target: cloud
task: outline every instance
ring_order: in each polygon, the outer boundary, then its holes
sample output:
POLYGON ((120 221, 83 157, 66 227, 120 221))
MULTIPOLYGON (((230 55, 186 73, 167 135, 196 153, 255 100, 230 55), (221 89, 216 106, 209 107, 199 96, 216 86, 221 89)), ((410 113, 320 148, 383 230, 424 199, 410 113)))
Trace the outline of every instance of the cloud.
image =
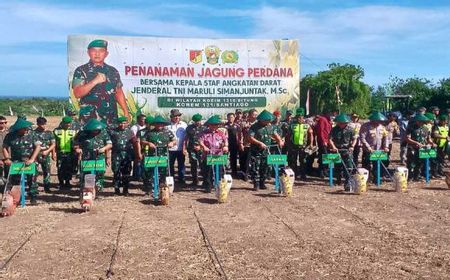
POLYGON ((203 38, 212 37, 223 37, 222 32, 190 24, 180 20, 170 20, 152 19, 157 18, 158 9, 141 10, 125 9, 91 8, 87 9, 68 7, 33 4, 9 3, 4 3, 0 5, 0 30, 4 37, 8 38, 7 42, 0 42, 0 44, 13 44, 37 41, 54 41, 58 42, 65 41, 68 34, 79 33, 85 33, 106 32, 109 34, 146 35, 184 37, 199 37, 203 38))

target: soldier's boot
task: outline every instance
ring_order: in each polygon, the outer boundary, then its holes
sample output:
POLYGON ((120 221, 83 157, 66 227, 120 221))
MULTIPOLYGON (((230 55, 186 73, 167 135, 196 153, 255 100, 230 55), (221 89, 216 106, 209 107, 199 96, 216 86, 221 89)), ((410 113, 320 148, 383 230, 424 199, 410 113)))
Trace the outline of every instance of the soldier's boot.
POLYGON ((260 187, 260 182, 255 180, 253 182, 253 190, 258 191, 258 190, 260 187))
POLYGON ((128 196, 129 194, 129 188, 128 184, 125 184, 123 188, 123 194, 124 196, 128 196))
POLYGON ((30 200, 30 204, 33 205, 37 205, 38 204, 37 201, 36 195, 31 195, 30 200))
POLYGON ((117 186, 114 187, 115 195, 120 195, 121 194, 120 190, 121 189, 117 186))
POLYGON ((193 177, 193 182, 192 180, 191 186, 196 187, 194 186, 198 186, 199 182, 198 177, 193 177))
POLYGON ((70 180, 66 180, 64 186, 65 189, 70 190, 71 188, 70 180))
POLYGON ((263 190, 267 189, 267 186, 265 184, 265 180, 261 180, 259 186, 259 188, 263 190))
POLYGON ((49 193, 50 191, 50 183, 45 183, 44 186, 44 192, 49 193))

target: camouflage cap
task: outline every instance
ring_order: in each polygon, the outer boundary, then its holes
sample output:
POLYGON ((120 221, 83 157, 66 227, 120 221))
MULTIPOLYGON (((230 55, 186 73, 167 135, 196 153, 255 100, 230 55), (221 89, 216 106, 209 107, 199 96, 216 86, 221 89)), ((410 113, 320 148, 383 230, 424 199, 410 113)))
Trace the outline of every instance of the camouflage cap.
POLYGON ((341 115, 335 116, 337 117, 333 120, 336 122, 343 123, 347 123, 351 122, 351 120, 347 114, 343 113, 339 114, 341 115))
POLYGON ((305 115, 305 111, 304 108, 298 108, 296 111, 296 117, 300 116, 304 116, 305 115))
POLYGON ((438 117, 439 121, 447 121, 448 120, 448 116, 443 114, 438 117))
POLYGON ((435 114, 431 113, 432 112, 428 112, 424 114, 425 117, 429 119, 429 121, 433 121, 437 119, 436 118, 435 114))
POLYGON ((73 121, 72 117, 68 116, 66 116, 62 118, 62 123, 71 123, 73 121))
POLYGON ((117 122, 119 123, 128 121, 128 118, 124 116, 121 116, 117 118, 117 122))
POLYGON ((264 110, 257 116, 257 120, 260 121, 272 121, 274 118, 273 114, 266 110, 264 110))
POLYGON ((427 122, 431 120, 424 115, 422 114, 416 114, 416 116, 414 118, 415 121, 423 122, 427 122))
POLYGON ((169 125, 170 123, 170 122, 160 115, 156 115, 158 116, 155 116, 152 123, 155 124, 160 124, 169 125))
POLYGON ((201 115, 197 113, 198 114, 194 114, 192 117, 192 121, 197 122, 202 120, 202 115, 201 115))
POLYGON ((21 113, 17 115, 17 118, 20 119, 27 120, 27 116, 23 113, 21 113))
POLYGON ((152 116, 147 116, 145 119, 145 123, 148 124, 152 124, 154 119, 154 117, 152 116))
POLYGON ((106 49, 108 45, 108 42, 105 40, 100 39, 96 39, 89 43, 88 48, 88 49, 93 48, 104 48, 106 49))
POLYGON ((210 117, 205 123, 205 125, 214 125, 221 124, 221 119, 219 115, 214 115, 210 117))
POLYGON ((105 124, 102 122, 96 119, 90 119, 85 125, 83 129, 83 130, 88 131, 101 130, 105 128, 105 124))
POLYGON ((380 112, 374 112, 369 116, 369 120, 372 121, 385 121, 388 119, 380 112))
POLYGON ((16 122, 10 127, 10 131, 15 131, 20 129, 29 128, 31 127, 33 123, 23 119, 19 118, 18 118, 16 122))

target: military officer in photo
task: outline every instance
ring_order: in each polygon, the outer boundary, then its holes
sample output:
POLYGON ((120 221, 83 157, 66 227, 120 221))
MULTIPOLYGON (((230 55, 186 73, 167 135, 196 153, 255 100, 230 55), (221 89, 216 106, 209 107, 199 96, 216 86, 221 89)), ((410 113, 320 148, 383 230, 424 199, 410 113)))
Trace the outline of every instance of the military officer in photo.
POLYGON ((90 58, 89 62, 76 68, 73 75, 72 86, 74 96, 79 99, 80 107, 80 118, 83 124, 92 118, 99 119, 110 125, 118 116, 117 104, 119 105, 127 119, 131 120, 122 86, 123 86, 119 73, 117 69, 105 63, 105 60, 108 55, 108 41, 98 39, 89 43, 87 52, 90 58))

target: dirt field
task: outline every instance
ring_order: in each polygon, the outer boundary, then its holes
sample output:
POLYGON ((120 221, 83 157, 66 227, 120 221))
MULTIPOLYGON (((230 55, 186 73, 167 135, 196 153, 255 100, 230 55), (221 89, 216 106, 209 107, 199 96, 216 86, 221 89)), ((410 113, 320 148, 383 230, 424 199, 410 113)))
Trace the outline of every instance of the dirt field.
POLYGON ((394 193, 392 183, 386 183, 380 188, 373 186, 362 196, 344 194, 341 187, 330 189, 326 181, 312 180, 295 184, 293 198, 279 197, 270 190, 253 192, 250 183, 234 181, 229 203, 218 205, 212 195, 183 186, 172 197, 169 206, 155 206, 135 185, 129 198, 113 196, 113 189, 109 186, 91 213, 80 213, 77 190, 62 192, 54 190, 51 194, 40 193, 38 205, 19 209, 13 217, 0 219, 3 238, 0 243, 0 279, 273 279, 450 279, 450 196, 444 180, 433 180, 429 186, 422 184, 409 184, 410 190, 404 194, 394 193))

